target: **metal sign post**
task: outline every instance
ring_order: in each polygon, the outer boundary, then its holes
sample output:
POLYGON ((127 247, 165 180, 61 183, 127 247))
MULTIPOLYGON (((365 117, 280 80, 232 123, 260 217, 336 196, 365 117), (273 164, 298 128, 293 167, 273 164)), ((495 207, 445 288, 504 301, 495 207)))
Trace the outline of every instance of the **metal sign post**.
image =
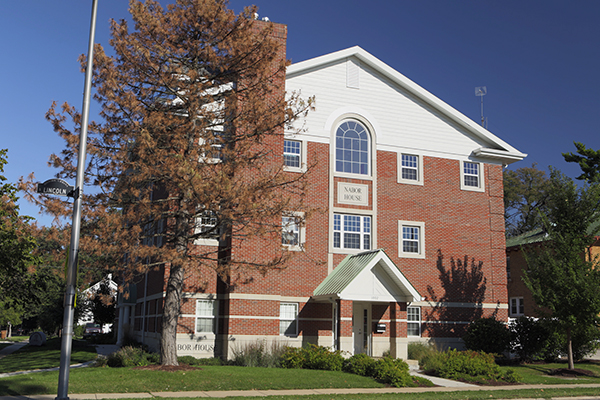
POLYGON ((66 289, 61 352, 57 400, 69 400, 68 393, 69 373, 72 345, 75 297, 75 289, 77 277, 77 265, 81 219, 82 193, 84 181, 87 135, 89 119, 90 97, 93 67, 93 53, 97 7, 97 0, 93 0, 90 29, 88 55, 85 78, 85 86, 83 104, 76 184, 73 193, 74 199, 72 221, 71 242, 68 260, 66 282, 66 289))

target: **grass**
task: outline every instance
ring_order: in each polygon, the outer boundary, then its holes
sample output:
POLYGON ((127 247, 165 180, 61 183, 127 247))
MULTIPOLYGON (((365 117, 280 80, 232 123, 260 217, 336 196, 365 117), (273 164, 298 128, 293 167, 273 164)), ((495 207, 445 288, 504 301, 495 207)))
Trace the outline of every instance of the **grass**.
POLYGON ((520 382, 523 384, 564 384, 587 383, 600 383, 600 364, 595 362, 584 361, 575 364, 575 368, 588 370, 595 373, 597 377, 580 376, 567 378, 563 377, 548 375, 551 370, 568 367, 566 363, 532 364, 525 364, 516 366, 504 367, 500 367, 504 370, 509 369, 513 369, 524 379, 520 382))
MULTIPOLYGON (((51 368, 60 366, 60 352, 61 342, 60 338, 54 338, 48 340, 45 345, 40 347, 27 345, 16 352, 0 360, 0 373, 28 370, 51 368)), ((71 360, 72 364, 87 362, 96 359, 97 353, 94 347, 88 345, 84 342, 77 341, 73 341, 71 360)))
POLYGON ((20 342, 25 340, 29 338, 29 336, 11 336, 11 337, 6 339, 7 341, 16 342, 20 342))
MULTIPOLYGON (((90 368, 71 370, 69 382, 70 393, 133 393, 192 391, 250 390, 318 389, 333 388, 380 388, 385 386, 369 378, 340 372, 308 370, 292 370, 269 368, 223 366, 204 366, 194 370, 170 372, 121 368, 90 368)), ((410 400, 417 399, 489 399, 540 398, 597 395, 599 389, 574 387, 570 383, 600 383, 600 377, 559 378, 548 375, 549 370, 567 367, 566 364, 528 364, 501 368, 513 368, 522 376, 524 384, 564 384, 560 389, 520 389, 519 385, 505 386, 496 390, 483 390, 463 392, 456 391, 442 392, 402 393, 402 398, 410 400)), ((25 346, 19 353, 13 353, 0 361, 0 372, 6 369, 17 370, 43 368, 60 365, 60 339, 50 339, 44 347, 25 346)), ((13 376, 0 379, 0 396, 13 395, 53 394, 57 393, 58 371, 13 376)), ((397 399, 399 394, 361 394, 290 396, 269 396, 268 400, 287 399, 319 400, 332 399, 397 399)), ((82 362, 96 358, 95 350, 81 342, 74 341, 72 362, 82 362)), ((576 363, 576 368, 591 370, 600 376, 600 364, 591 362, 576 363)), ((253 397, 257 399, 268 397, 253 397)))
MULTIPOLYGON (((327 371, 225 366, 207 366, 193 370, 172 372, 145 370, 127 368, 90 368, 71 370, 69 382, 70 393, 132 393, 156 391, 250 390, 306 389, 321 388, 376 388, 385 386, 370 378, 339 372, 327 371)), ((57 392, 58 371, 19 375, 0 379, 0 396, 7 395, 49 394, 57 392)))

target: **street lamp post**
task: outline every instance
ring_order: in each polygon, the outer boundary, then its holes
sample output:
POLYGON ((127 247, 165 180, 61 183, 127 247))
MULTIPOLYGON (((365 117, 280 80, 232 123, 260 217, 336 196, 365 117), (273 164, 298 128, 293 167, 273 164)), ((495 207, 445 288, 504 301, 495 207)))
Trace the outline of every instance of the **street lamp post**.
POLYGON ((75 296, 75 289, 77 278, 77 262, 78 258, 81 217, 82 199, 84 179, 87 137, 89 119, 90 97, 93 67, 93 53, 97 7, 97 0, 93 0, 90 28, 88 55, 85 78, 85 83, 79 148, 76 183, 73 195, 74 199, 72 221, 71 240, 67 268, 65 302, 62 335, 62 340, 57 400, 68 400, 68 389, 74 318, 75 296))

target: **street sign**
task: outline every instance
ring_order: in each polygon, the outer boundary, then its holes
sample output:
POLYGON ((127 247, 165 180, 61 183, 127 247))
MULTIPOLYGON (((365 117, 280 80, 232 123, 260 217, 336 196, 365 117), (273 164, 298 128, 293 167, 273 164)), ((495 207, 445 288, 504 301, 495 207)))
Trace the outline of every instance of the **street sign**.
POLYGON ((69 185, 67 182, 61 179, 55 179, 50 179, 42 183, 38 183, 37 188, 37 193, 49 195, 53 195, 73 197, 74 193, 74 187, 69 185))

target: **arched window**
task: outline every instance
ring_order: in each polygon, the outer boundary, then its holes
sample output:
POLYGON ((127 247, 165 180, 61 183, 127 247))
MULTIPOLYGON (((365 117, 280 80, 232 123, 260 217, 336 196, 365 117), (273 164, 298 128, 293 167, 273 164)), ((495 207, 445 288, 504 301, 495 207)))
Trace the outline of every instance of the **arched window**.
POLYGON ((340 172, 365 175, 370 175, 370 153, 369 149, 370 135, 364 126, 356 120, 346 120, 337 128, 336 135, 336 157, 335 155, 336 164, 335 168, 336 172, 340 172))

